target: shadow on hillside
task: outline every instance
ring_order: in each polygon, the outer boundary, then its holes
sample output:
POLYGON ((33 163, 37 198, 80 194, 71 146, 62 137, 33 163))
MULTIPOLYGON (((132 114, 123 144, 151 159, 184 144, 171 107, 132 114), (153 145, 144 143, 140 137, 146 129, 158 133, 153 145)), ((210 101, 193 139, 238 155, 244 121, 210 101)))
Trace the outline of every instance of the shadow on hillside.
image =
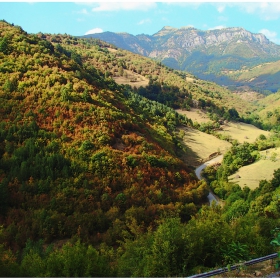
MULTIPOLYGON (((187 166, 193 168, 193 169, 202 164, 202 160, 204 160, 200 158, 197 153, 192 150, 187 144, 185 141, 181 140, 180 141, 180 142, 183 148, 186 152, 183 154, 179 155, 180 157, 184 162, 187 166)), ((190 130, 189 132, 186 127, 183 126, 179 128, 184 131, 185 135, 184 138, 187 137, 188 137, 189 141, 192 141, 191 134, 192 134, 190 130)))

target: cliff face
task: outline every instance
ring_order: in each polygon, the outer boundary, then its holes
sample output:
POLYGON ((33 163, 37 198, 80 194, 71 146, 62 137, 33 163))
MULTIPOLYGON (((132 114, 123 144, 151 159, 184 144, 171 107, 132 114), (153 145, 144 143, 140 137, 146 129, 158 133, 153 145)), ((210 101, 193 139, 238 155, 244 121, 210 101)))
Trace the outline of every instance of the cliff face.
POLYGON ((280 46, 277 45, 271 42, 262 34, 254 34, 242 28, 227 28, 216 30, 203 31, 190 27, 185 27, 178 29, 167 26, 152 36, 142 34, 136 36, 126 33, 117 33, 107 32, 88 35, 84 37, 92 37, 101 39, 117 45, 118 47, 130 50, 146 56, 155 57, 162 52, 172 54, 169 50, 175 48, 184 52, 190 53, 196 50, 214 47, 221 51, 229 44, 235 44, 246 43, 251 45, 256 49, 258 49, 259 54, 268 55, 273 55, 280 56, 280 46))
POLYGON ((238 43, 242 41, 254 42, 263 45, 267 45, 271 42, 262 34, 253 34, 241 28, 226 28, 219 30, 213 30, 199 33, 197 30, 193 29, 192 31, 185 34, 184 39, 186 39, 187 46, 195 46, 195 47, 203 45, 206 47, 213 46, 219 46, 219 44, 234 42, 238 43))
POLYGON ((202 50, 207 53, 209 50, 209 54, 213 53, 219 53, 220 55, 231 54, 231 51, 225 51, 228 45, 235 45, 236 49, 241 44, 246 44, 251 46, 251 48, 255 50, 250 56, 263 55, 280 55, 280 47, 272 43, 262 34, 254 34, 242 28, 227 28, 219 30, 201 31, 197 29, 188 27, 189 28, 173 29, 175 28, 164 27, 162 30, 152 36, 154 49, 149 56, 154 56, 154 50, 161 50, 167 53, 170 49, 175 48, 181 50, 181 52, 192 53, 193 51, 202 50))

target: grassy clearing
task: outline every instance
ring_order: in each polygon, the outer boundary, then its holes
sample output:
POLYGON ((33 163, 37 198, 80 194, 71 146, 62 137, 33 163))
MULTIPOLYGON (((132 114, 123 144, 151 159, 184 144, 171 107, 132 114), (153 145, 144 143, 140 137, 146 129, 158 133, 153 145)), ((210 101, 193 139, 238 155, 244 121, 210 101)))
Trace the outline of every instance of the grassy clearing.
POLYGON ((252 143, 262 134, 266 136, 267 137, 269 136, 270 132, 262 130, 252 125, 238 122, 239 123, 230 122, 222 126, 223 131, 219 131, 219 134, 225 135, 229 135, 231 138, 236 140, 241 143, 245 142, 252 143))
POLYGON ((192 119, 193 122, 198 122, 199 124, 202 123, 209 122, 211 121, 207 114, 201 110, 199 109, 197 109, 191 108, 189 111, 180 109, 175 110, 180 114, 187 116, 187 118, 192 119))
MULTIPOLYGON (((236 140, 241 143, 246 142, 252 143, 262 134, 268 137, 270 133, 267 131, 262 130, 252 125, 244 123, 238 122, 229 122, 226 124, 221 126, 221 130, 217 132, 220 134, 225 135, 229 135, 231 138, 236 140)), ((191 109, 190 111, 180 109, 176 110, 179 114, 185 115, 189 118, 194 122, 198 122, 199 124, 208 122, 212 122, 211 121, 207 114, 201 110, 192 108, 191 109)))
POLYGON ((149 84, 149 79, 141 75, 136 73, 129 70, 124 70, 125 74, 124 76, 114 77, 113 78, 117 84, 127 84, 133 87, 137 87, 137 88, 141 86, 145 87, 146 86, 149 84))
POLYGON ((207 134, 194 129, 184 127, 183 129, 181 126, 179 134, 184 134, 183 141, 184 145, 187 147, 187 151, 183 158, 187 165, 193 166, 197 166, 203 161, 207 159, 212 153, 220 151, 221 153, 225 153, 231 146, 231 144, 223 140, 218 139, 212 135, 207 134))
POLYGON ((259 180, 269 180, 273 178, 273 174, 276 169, 280 168, 280 148, 272 148, 261 152, 261 159, 253 164, 240 168, 237 172, 229 177, 229 181, 239 184, 241 188, 247 186, 251 189, 256 189, 259 185, 259 180))

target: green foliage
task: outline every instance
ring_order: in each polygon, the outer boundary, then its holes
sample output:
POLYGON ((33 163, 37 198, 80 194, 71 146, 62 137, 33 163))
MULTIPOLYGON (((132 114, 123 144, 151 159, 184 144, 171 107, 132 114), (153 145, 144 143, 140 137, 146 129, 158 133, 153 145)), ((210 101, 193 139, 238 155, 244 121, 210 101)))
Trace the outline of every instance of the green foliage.
POLYGON ((248 212, 249 208, 249 204, 242 199, 237 199, 239 200, 236 200, 228 207, 226 215, 227 215, 227 219, 228 221, 232 219, 236 219, 238 217, 243 216, 248 212))
MULTIPOLYGON (((242 143, 244 144, 234 144, 232 147, 224 156, 222 165, 218 168, 216 175, 216 179, 228 182, 228 176, 232 174, 237 171, 240 167, 250 164, 257 160, 259 157, 259 153, 257 150, 257 146, 254 144, 250 144, 246 142, 242 143)), ((212 176, 212 181, 214 178, 214 176, 212 176)))
POLYGON ((78 241, 75 244, 67 243, 59 250, 57 249, 50 252, 45 256, 43 257, 37 252, 32 249, 24 256, 21 265, 21 272, 24 277, 95 277, 110 277, 111 275, 106 258, 102 257, 92 246, 86 246, 78 241))
POLYGON ((7 36, 4 36, 4 37, 0 39, 0 52, 1 52, 6 55, 9 53, 9 40, 7 36))
POLYGON ((16 261, 16 257, 15 256, 12 252, 11 250, 5 250, 3 244, 0 244, 0 277, 6 278, 11 277, 16 277, 18 276, 19 266, 16 261))
POLYGON ((19 266, 16 260, 16 257, 10 249, 6 249, 2 241, 4 237, 4 229, 2 225, 0 227, 0 242, 1 240, 0 249, 0 277, 5 277, 3 278, 10 277, 15 277, 18 275, 19 267, 19 266))
POLYGON ((172 277, 176 276, 179 277, 185 275, 185 259, 187 256, 187 241, 184 237, 184 228, 181 224, 179 218, 167 218, 158 228, 153 234, 149 233, 134 241, 127 241, 125 245, 125 252, 120 259, 118 276, 122 277, 126 276, 135 277, 172 277))
POLYGON ((157 167, 167 167, 168 165, 168 164, 164 159, 155 157, 156 156, 146 156, 146 160, 152 165, 150 166, 157 167))
POLYGON ((185 241, 183 237, 183 231, 181 227, 178 219, 167 219, 164 223, 160 225, 154 235, 153 243, 151 247, 151 253, 147 261, 147 265, 146 272, 148 277, 169 277, 180 276, 184 275, 184 269, 183 264, 186 257, 186 245, 185 241))
POLYGON ((3 86, 3 89, 6 94, 10 94, 11 93, 17 89, 17 83, 16 79, 11 80, 7 79, 3 86))
POLYGON ((249 249, 247 245, 246 244, 242 244, 239 242, 235 242, 233 241, 232 243, 228 244, 227 248, 224 250, 223 255, 224 261, 228 264, 235 264, 240 262, 245 261, 249 259, 249 249))
POLYGON ((88 140, 85 140, 81 145, 80 149, 84 151, 90 150, 94 148, 94 147, 93 143, 88 140))
POLYGON ((230 116, 231 119, 234 120, 239 120, 239 118, 240 118, 238 113, 235 108, 232 108, 228 110, 228 112, 230 116))
POLYGON ((127 161, 127 164, 132 167, 136 167, 138 164, 137 160, 134 156, 130 155, 126 157, 127 161))
POLYGON ((88 91, 88 89, 85 89, 82 95, 83 100, 86 102, 90 102, 92 100, 90 95, 88 91))
POLYGON ((270 243, 272 246, 280 246, 280 234, 279 232, 276 236, 270 243))
MULTIPOLYGON (((279 248, 280 244, 280 237, 279 228, 275 228, 273 231, 274 235, 274 239, 272 241, 271 239, 270 246, 271 244, 274 248, 275 247, 279 248)), ((277 269, 279 269, 280 265, 280 253, 278 250, 278 258, 276 262, 275 267, 277 269)))
POLYGON ((280 186, 280 169, 278 169, 274 171, 273 176, 273 180, 272 178, 271 182, 272 187, 274 190, 280 186))
POLYGON ((70 86, 66 87, 62 87, 61 90, 61 101, 69 101, 71 97, 70 86))

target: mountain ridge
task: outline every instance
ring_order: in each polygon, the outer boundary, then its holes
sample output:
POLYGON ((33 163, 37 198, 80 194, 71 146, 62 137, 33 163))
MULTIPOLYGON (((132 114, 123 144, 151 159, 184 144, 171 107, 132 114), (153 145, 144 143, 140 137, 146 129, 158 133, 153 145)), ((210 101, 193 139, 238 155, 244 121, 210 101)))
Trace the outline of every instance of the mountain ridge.
POLYGON ((236 82, 223 73, 224 71, 231 70, 240 70, 243 66, 252 67, 264 63, 280 60, 280 46, 272 42, 264 35, 260 33, 253 33, 241 27, 233 27, 203 31, 190 26, 179 28, 174 28, 170 26, 165 26, 153 35, 133 35, 126 33, 119 33, 107 32, 82 36, 84 38, 97 38, 115 45, 120 48, 128 50, 160 61, 164 64, 175 69, 189 72, 202 79, 211 80, 222 85, 235 86, 236 82))
MULTIPOLYGON (((168 35, 172 37, 167 38, 167 41, 172 39, 176 35, 177 42, 181 43, 181 47, 194 47, 202 45, 211 45, 217 43, 222 43, 229 40, 235 39, 239 39, 240 43, 240 39, 244 38, 254 42, 258 42, 264 45, 269 45, 273 47, 270 51, 273 54, 279 55, 280 51, 280 46, 272 42, 264 35, 260 33, 252 33, 248 31, 241 27, 234 27, 218 29, 207 30, 205 31, 189 26, 179 28, 175 28, 170 26, 165 26, 160 30, 152 35, 143 34, 133 35, 126 32, 120 32, 116 33, 108 31, 102 33, 90 34, 79 37, 87 38, 92 37, 101 39, 105 36, 111 34, 109 35, 123 36, 123 39, 132 38, 135 40, 143 40, 150 41, 152 45, 157 44, 156 40, 160 37, 168 35), (179 35, 183 35, 182 39, 178 38, 179 35)), ((139 45, 142 42, 138 42, 139 45)), ((178 47, 178 43, 176 46, 178 47)))

